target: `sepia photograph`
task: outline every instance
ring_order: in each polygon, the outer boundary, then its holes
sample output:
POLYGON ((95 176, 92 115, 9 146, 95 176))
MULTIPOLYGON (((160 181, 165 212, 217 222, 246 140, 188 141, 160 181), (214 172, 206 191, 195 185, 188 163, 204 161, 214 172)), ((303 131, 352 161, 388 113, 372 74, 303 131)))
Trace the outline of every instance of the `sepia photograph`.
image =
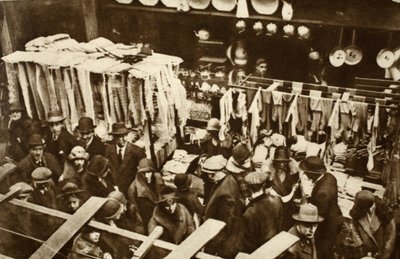
POLYGON ((400 0, 0 0, 0 258, 25 259, 325 259, 400 259, 400 0))

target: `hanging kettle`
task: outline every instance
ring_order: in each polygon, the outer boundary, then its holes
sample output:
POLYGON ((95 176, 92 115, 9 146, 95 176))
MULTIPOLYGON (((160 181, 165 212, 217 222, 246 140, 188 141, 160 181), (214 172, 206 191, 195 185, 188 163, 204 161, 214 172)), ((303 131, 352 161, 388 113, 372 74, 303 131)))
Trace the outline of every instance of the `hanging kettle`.
POLYGON ((346 55, 345 59, 345 63, 348 65, 356 65, 360 63, 363 57, 363 55, 362 51, 359 47, 355 45, 355 34, 356 32, 353 28, 352 37, 352 41, 351 45, 347 46, 344 50, 346 55))
POLYGON ((395 56, 394 52, 390 49, 390 45, 392 40, 392 33, 390 33, 389 36, 388 43, 388 47, 380 50, 378 53, 376 60, 377 63, 379 67, 386 69, 392 66, 394 66, 393 65, 395 61, 395 56))
POLYGON ((330 64, 335 67, 339 67, 343 65, 345 61, 346 57, 346 55, 345 51, 341 48, 343 33, 343 26, 341 29, 339 40, 339 46, 335 47, 330 53, 329 58, 330 64))
POLYGON ((140 3, 146 6, 155 6, 158 2, 158 0, 139 0, 140 3))
POLYGON ((212 4, 215 9, 219 11, 223 11, 228 12, 232 11, 236 6, 237 2, 236 0, 212 0, 212 4))

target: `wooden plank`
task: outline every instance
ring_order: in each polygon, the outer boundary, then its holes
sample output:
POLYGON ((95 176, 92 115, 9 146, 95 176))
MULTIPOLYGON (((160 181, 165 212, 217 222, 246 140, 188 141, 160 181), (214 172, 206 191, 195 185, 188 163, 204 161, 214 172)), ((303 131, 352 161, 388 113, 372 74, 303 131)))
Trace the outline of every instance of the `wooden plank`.
POLYGON ((249 258, 249 254, 241 252, 240 252, 236 255, 235 259, 248 259, 249 258))
MULTIPOLYGON (((37 213, 40 213, 47 216, 55 217, 66 220, 70 219, 72 215, 63 212, 38 205, 20 200, 16 199, 13 199, 8 202, 15 206, 30 210, 37 213)), ((128 239, 141 241, 144 242, 147 238, 147 236, 126 230, 115 227, 110 226, 100 222, 92 220, 88 224, 89 226, 108 233, 123 237, 128 239)), ((178 246, 174 244, 158 239, 154 241, 154 246, 171 251, 177 248, 178 246)), ((221 257, 219 257, 207 254, 203 252, 199 252, 194 256, 199 259, 217 259, 221 257)), ((4 196, 3 194, 0 194, 0 198, 4 196)))
POLYGON ((224 222, 212 219, 209 219, 187 238, 175 249, 164 259, 173 259, 180 258, 180 259, 191 258, 198 251, 208 242, 219 233, 226 224, 224 222))
POLYGON ((163 232, 163 228, 161 226, 157 226, 150 234, 148 237, 139 247, 134 253, 133 257, 131 258, 143 258, 148 252, 152 246, 155 240, 161 236, 163 232))
POLYGON ((10 257, 3 254, 0 254, 0 259, 13 259, 13 257, 10 257))
POLYGON ((0 182, 5 178, 11 174, 16 171, 17 167, 15 164, 10 163, 6 163, 1 166, 0 167, 0 182))
POLYGON ((101 207, 106 201, 104 198, 92 197, 87 201, 55 232, 53 234, 41 247, 32 254, 30 258, 32 259, 53 258, 62 247, 84 226, 93 216, 101 207))
POLYGON ((298 241, 299 239, 298 237, 284 231, 282 231, 271 239, 266 243, 260 247, 255 251, 247 258, 252 259, 261 259, 259 258, 268 259, 272 259, 277 257, 280 255, 298 241))
POLYGON ((0 198, 0 203, 10 200, 13 198, 17 197, 21 191, 21 188, 17 189, 15 189, 10 191, 1 197, 0 198))

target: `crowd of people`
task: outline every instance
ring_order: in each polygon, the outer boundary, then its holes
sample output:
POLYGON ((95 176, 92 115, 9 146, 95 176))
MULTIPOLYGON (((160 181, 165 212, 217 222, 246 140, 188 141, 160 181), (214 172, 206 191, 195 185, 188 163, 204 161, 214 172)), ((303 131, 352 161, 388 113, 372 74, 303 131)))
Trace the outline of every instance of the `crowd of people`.
MULTIPOLYGON (((73 214, 91 196, 105 197, 107 201, 95 215, 95 219, 108 225, 147 235, 160 225, 164 230, 161 239, 178 245, 208 218, 224 221, 226 225, 205 247, 204 252, 226 258, 234 258, 240 251, 251 253, 283 230, 299 237, 299 241, 282 254, 282 258, 322 259, 337 258, 342 252, 338 247, 338 238, 344 226, 344 219, 338 204, 338 188, 336 178, 329 172, 320 156, 309 156, 297 162, 283 140, 280 145, 273 145, 269 134, 262 134, 263 158, 256 157, 244 142, 226 144, 217 138, 220 127, 218 119, 211 119, 207 127, 208 135, 201 144, 202 149, 196 174, 177 174, 172 185, 165 182, 160 172, 146 156, 145 150, 129 141, 128 135, 130 131, 123 123, 114 123, 110 134, 114 139, 106 143, 95 134, 95 125, 92 118, 81 117, 73 135, 67 131, 64 123, 65 119, 59 111, 53 111, 48 114, 45 126, 23 115, 23 106, 12 103, 9 127, 9 141, 8 154, 17 164, 17 171, 10 179, 12 185, 10 189, 21 189, 19 198, 40 205, 73 214), (198 193, 192 186, 193 177, 201 177, 204 183, 204 193, 198 193)), ((382 200, 369 191, 364 190, 357 193, 350 213, 359 245, 352 258, 367 256, 382 259, 389 259, 395 249, 396 229, 391 210, 382 200)), ((101 245, 101 232, 86 226, 75 238, 68 258, 84 258, 88 255, 98 258, 128 258, 137 244, 123 244, 109 239, 107 247, 101 245)), ((150 258, 163 258, 169 251, 158 250, 151 253, 150 258)))

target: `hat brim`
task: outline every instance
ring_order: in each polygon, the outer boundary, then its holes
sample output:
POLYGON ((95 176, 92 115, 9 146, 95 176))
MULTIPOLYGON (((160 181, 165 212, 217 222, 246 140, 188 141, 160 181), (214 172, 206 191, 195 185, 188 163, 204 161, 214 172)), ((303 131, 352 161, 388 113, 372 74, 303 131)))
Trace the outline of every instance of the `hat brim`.
POLYGON ((283 159, 277 158, 279 159, 273 159, 273 163, 274 161, 281 162, 290 162, 290 159, 283 159))
POLYGON ((296 215, 292 215, 292 218, 297 221, 299 222, 310 223, 318 223, 324 221, 324 218, 320 216, 317 216, 317 219, 313 219, 301 218, 300 219, 299 214, 294 214, 296 215))
POLYGON ((86 191, 81 189, 77 189, 77 190, 70 191, 57 195, 57 198, 62 198, 69 195, 81 193, 87 192, 86 191))
POLYGON ((155 169, 150 167, 143 167, 145 168, 141 168, 137 170, 137 173, 150 172, 155 173, 155 169))
POLYGON ((307 173, 319 174, 320 175, 326 172, 327 170, 325 166, 322 166, 324 167, 318 170, 311 170, 308 168, 304 166, 304 161, 302 161, 301 163, 300 161, 299 167, 301 170, 307 173))
POLYGON ((108 133, 111 135, 125 135, 129 133, 131 131, 127 129, 125 130, 124 130, 112 132, 108 133))
POLYGON ((56 117, 51 117, 46 121, 49 123, 61 122, 65 120, 66 118, 67 117, 59 116, 54 116, 56 117))
POLYGON ((156 204, 160 204, 166 202, 168 202, 166 201, 173 199, 171 200, 176 201, 180 198, 175 196, 173 197, 167 198, 156 201, 156 204))
POLYGON ((83 133, 95 131, 93 130, 96 128, 95 124, 92 128, 86 129, 81 129, 78 127, 76 127, 76 129, 79 133, 83 133))

